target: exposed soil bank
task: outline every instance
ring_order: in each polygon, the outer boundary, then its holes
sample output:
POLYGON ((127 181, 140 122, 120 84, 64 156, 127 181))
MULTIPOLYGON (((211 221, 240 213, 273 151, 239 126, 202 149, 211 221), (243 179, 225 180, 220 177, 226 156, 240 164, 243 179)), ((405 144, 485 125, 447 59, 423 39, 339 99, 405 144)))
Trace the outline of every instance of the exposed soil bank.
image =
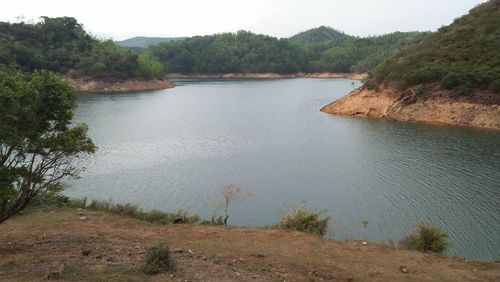
POLYGON ((255 78, 259 79, 270 78, 299 78, 303 77, 312 78, 347 78, 357 80, 362 80, 367 77, 367 73, 330 73, 326 72, 324 73, 295 73, 289 74, 267 73, 236 73, 214 74, 209 74, 191 73, 187 74, 179 73, 168 73, 166 76, 169 78, 255 78))
POLYGON ((339 242, 304 233, 274 229, 225 227, 175 224, 162 226, 150 224, 123 216, 84 210, 85 219, 81 220, 76 208, 28 213, 9 220, 0 226, 0 281, 41 281, 44 277, 69 281, 146 281, 151 278, 155 281, 455 281, 500 281, 500 263, 469 261, 465 259, 444 257, 432 254, 403 250, 381 244, 369 242, 364 246, 359 241, 339 242), (145 250, 159 242, 167 243, 170 247, 177 265, 175 272, 148 277, 140 272, 139 268, 145 260, 145 250))
POLYGON ((500 130, 500 95, 493 93, 477 93, 469 97, 462 97, 445 90, 440 90, 435 87, 425 90, 424 94, 417 95, 414 88, 403 92, 399 91, 394 88, 384 88, 377 91, 369 90, 364 87, 360 87, 338 100, 322 108, 321 111, 332 114, 380 118, 386 118, 401 121, 419 122, 473 127, 500 130))
POLYGON ((97 80, 83 77, 81 78, 73 78, 69 76, 63 76, 63 78, 75 87, 78 92, 130 92, 152 90, 172 88, 174 87, 174 84, 170 81, 166 79, 158 79, 144 80, 134 79, 122 81, 97 80))

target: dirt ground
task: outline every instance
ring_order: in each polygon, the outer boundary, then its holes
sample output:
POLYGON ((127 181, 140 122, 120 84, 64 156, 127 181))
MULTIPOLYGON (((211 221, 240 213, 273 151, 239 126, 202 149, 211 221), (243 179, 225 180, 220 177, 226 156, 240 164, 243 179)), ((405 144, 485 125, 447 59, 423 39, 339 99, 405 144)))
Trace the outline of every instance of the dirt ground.
POLYGON ((233 228, 194 225, 154 225, 123 216, 84 210, 86 220, 81 220, 75 208, 56 210, 31 212, 14 218, 0 225, 0 281, 37 281, 47 279, 57 279, 65 281, 285 281, 500 281, 500 263, 468 261, 460 258, 449 258, 436 255, 398 249, 385 245, 369 242, 366 246, 358 242, 338 242, 299 232, 256 228, 233 228), (139 269, 144 260, 146 249, 159 242, 167 243, 171 247, 176 264, 176 271, 146 277, 139 269))

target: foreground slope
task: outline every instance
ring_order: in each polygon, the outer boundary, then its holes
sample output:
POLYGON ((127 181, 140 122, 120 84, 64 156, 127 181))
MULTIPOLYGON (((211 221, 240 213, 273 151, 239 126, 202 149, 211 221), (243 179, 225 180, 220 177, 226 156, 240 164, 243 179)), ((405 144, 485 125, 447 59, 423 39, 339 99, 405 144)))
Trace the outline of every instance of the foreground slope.
POLYGON ((142 281, 149 279, 160 281, 329 281, 498 281, 500 277, 499 263, 477 262, 397 249, 387 246, 369 242, 366 247, 358 242, 338 242, 303 233, 273 229, 216 227, 195 225, 173 225, 159 226, 146 223, 126 217, 99 212, 85 211, 86 220, 80 220, 76 209, 41 211, 19 216, 0 226, 0 281, 13 281, 40 280, 44 278, 61 278, 65 280, 142 281), (177 272, 148 277, 137 271, 144 259, 145 249, 160 241, 168 243, 174 251, 174 257, 177 262, 177 272))
POLYGON ((500 52, 500 1, 494 0, 478 6, 470 11, 468 15, 455 20, 451 25, 441 28, 438 32, 427 37, 422 41, 402 50, 378 66, 364 87, 353 92, 347 96, 324 107, 322 111, 333 114, 384 117, 404 121, 415 121, 500 129, 500 52))

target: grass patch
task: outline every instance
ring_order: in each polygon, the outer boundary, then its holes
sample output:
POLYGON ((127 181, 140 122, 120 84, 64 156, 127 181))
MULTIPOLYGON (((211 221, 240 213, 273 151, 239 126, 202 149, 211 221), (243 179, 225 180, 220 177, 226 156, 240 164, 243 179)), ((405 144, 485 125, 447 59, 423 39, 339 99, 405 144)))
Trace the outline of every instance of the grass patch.
POLYGON ((89 204, 87 198, 71 198, 57 194, 55 195, 46 195, 43 197, 36 197, 31 202, 28 211, 47 208, 79 208, 97 211, 102 211, 127 216, 148 222, 161 225, 170 224, 190 224, 199 222, 200 218, 195 214, 189 214, 183 210, 179 210, 177 213, 165 212, 158 210, 154 210, 146 212, 137 206, 132 204, 116 204, 106 201, 92 200, 89 204))
POLYGON ((94 269, 79 269, 75 267, 69 265, 65 265, 61 273, 59 273, 59 277, 55 277, 52 279, 60 279, 66 281, 94 281, 98 282, 117 281, 135 281, 139 282, 148 280, 148 276, 136 269, 132 269, 121 267, 112 268, 94 269))
POLYGON ((114 204, 107 201, 100 201, 94 200, 84 208, 99 211, 103 211, 128 216, 145 221, 156 224, 190 224, 195 223, 199 221, 199 217, 196 215, 191 215, 184 211, 180 210, 176 213, 162 212, 164 211, 154 210, 147 212, 144 211, 135 205, 129 204, 114 204))

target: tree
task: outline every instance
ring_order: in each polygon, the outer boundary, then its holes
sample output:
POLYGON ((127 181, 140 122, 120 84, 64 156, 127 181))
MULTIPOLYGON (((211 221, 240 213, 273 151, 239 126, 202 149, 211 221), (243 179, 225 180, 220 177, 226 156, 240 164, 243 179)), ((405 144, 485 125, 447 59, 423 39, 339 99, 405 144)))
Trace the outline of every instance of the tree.
POLYGON ((75 160, 85 154, 95 153, 96 148, 92 141, 87 135, 87 127, 84 123, 71 127, 71 121, 76 103, 76 95, 74 89, 67 83, 54 74, 47 71, 37 71, 31 74, 13 73, 0 70, 0 223, 24 209, 34 197, 41 196, 51 193, 58 193, 62 190, 61 179, 68 177, 77 177, 80 169, 72 164, 75 160))

